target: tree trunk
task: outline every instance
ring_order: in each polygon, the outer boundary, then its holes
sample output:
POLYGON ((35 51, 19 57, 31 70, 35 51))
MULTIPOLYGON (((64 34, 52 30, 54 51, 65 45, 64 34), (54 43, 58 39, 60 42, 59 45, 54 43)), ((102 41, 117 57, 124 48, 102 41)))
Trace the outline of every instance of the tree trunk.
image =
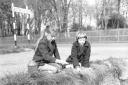
POLYGON ((120 4, 121 0, 118 0, 118 14, 120 10, 120 4))
POLYGON ((67 32, 68 24, 68 13, 70 2, 68 4, 67 0, 64 0, 64 4, 63 8, 64 6, 63 11, 63 19, 62 23, 63 21, 62 25, 62 29, 66 32, 67 32))
POLYGON ((82 0, 80 0, 79 3, 80 3, 79 6, 79 22, 80 28, 81 30, 82 24, 82 0))

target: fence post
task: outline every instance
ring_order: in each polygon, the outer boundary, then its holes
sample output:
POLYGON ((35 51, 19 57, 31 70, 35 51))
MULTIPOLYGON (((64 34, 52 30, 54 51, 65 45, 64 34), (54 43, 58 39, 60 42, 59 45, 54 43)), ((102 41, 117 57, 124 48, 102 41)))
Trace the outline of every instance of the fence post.
POLYGON ((98 42, 102 41, 101 40, 100 30, 98 31, 99 33, 98 32, 99 36, 99 41, 98 42))
POLYGON ((119 29, 117 29, 117 42, 119 42, 119 35, 120 37, 119 33, 119 29))
POLYGON ((27 23, 27 28, 28 32, 27 37, 28 35, 28 42, 30 45, 30 30, 29 23, 27 23))
POLYGON ((16 21, 14 13, 14 4, 12 2, 12 11, 13 23, 14 35, 14 40, 15 46, 17 46, 17 42, 16 29, 16 21))

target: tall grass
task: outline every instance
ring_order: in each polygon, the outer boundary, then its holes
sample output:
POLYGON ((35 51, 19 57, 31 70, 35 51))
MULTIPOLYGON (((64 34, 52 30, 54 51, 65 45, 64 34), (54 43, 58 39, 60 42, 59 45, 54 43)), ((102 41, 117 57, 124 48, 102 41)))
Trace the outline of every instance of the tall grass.
POLYGON ((6 77, 0 79, 0 85, 30 85, 29 80, 29 75, 26 73, 16 73, 18 74, 13 75, 15 74, 10 74, 6 75, 6 77))

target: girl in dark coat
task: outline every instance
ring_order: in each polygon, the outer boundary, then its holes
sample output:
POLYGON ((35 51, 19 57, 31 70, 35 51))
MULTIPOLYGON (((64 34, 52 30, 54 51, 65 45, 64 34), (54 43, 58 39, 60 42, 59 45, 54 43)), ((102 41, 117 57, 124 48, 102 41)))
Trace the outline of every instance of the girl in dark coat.
POLYGON ((61 65, 67 64, 67 62, 62 60, 60 60, 60 56, 58 51, 55 39, 55 36, 53 32, 51 31, 49 26, 48 25, 42 35, 38 41, 35 52, 33 59, 33 63, 32 61, 31 65, 36 65, 38 68, 40 70, 52 72, 56 72, 57 70, 61 69, 60 65, 58 64, 63 64, 61 65))
POLYGON ((81 66, 85 67, 89 67, 89 61, 90 57, 91 49, 90 43, 87 41, 87 37, 85 32, 81 31, 77 33, 76 40, 73 44, 71 52, 71 56, 69 56, 69 57, 66 61, 72 64, 74 64, 72 65, 76 68, 79 68, 81 66))

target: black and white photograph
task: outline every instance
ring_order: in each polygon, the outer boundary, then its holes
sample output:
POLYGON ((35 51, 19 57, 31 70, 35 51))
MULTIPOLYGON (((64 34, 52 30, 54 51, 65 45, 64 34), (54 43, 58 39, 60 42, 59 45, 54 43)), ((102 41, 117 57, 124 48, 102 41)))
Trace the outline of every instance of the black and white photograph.
POLYGON ((128 0, 0 0, 0 85, 128 85, 128 0))

